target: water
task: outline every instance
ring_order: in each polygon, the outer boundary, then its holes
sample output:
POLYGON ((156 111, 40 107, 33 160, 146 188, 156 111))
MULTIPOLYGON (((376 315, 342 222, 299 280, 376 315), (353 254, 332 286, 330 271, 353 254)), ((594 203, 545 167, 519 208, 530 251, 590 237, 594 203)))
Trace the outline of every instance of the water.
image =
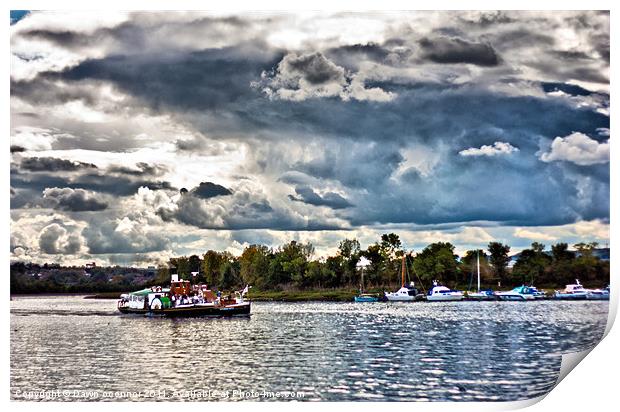
POLYGON ((350 401, 370 400, 401 401, 489 401, 526 399, 544 394, 552 388, 558 375, 562 353, 587 349, 600 341, 606 324, 609 302, 462 302, 440 303, 253 303, 252 317, 225 319, 168 319, 116 314, 114 300, 88 300, 72 297, 17 297, 11 303, 11 398, 46 400, 257 400, 282 399, 350 401))

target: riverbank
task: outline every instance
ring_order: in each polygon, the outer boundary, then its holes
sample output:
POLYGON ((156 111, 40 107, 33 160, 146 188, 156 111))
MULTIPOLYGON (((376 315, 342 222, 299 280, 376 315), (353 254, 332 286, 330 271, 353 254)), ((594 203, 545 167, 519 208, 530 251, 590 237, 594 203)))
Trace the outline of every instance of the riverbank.
MULTIPOLYGON (((354 297, 360 292, 356 289, 348 288, 322 289, 315 289, 301 290, 297 289, 277 290, 260 290, 255 288, 251 288, 247 296, 250 300, 255 301, 292 302, 318 301, 331 302, 348 302, 353 301, 354 297)), ((76 295, 85 295, 83 299, 104 299, 115 300, 120 298, 121 292, 100 292, 98 293, 56 293, 34 294, 25 294, 30 296, 37 295, 65 295, 69 296, 76 295)), ((547 294, 546 298, 551 298, 554 290, 562 288, 544 288, 547 294)), ((372 289, 367 291, 368 293, 382 295, 384 292, 380 289, 372 289)), ((504 290, 510 290, 510 288, 505 288, 504 290)), ((21 294, 14 294, 13 295, 18 296, 21 294)))
MULTIPOLYGON (((268 301, 291 302, 316 301, 329 301, 333 302, 342 301, 351 301, 358 292, 352 289, 328 289, 306 290, 265 291, 260 291, 251 289, 247 296, 251 301, 268 301)), ((115 292, 101 292, 103 293, 91 294, 84 297, 86 299, 118 299, 121 293, 115 292)))

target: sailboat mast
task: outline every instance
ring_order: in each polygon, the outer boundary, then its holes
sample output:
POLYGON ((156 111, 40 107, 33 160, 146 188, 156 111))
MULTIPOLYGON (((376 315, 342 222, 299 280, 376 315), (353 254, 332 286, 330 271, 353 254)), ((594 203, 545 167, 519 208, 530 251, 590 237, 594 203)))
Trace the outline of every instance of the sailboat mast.
POLYGON ((406 286, 405 285, 405 269, 406 271, 405 262, 405 256, 404 254, 402 258, 402 262, 401 275, 402 279, 401 284, 402 282, 402 287, 406 286))
POLYGON ((477 250, 477 291, 480 292, 480 267, 479 254, 479 250, 477 250))
POLYGON ((364 269, 365 268, 361 267, 361 292, 359 293, 363 293, 364 289, 364 269))

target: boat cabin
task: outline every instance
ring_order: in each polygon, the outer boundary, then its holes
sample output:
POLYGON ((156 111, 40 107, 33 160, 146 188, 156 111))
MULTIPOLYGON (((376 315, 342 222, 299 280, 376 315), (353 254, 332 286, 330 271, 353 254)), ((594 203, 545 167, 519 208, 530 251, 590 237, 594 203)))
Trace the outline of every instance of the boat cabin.
POLYGON ((566 285, 566 287, 563 293, 585 293, 586 291, 580 283, 579 280, 576 280, 576 284, 572 284, 566 285))
POLYGON ((454 290, 452 290, 444 286, 435 286, 430 290, 428 291, 428 295, 435 295, 453 293, 458 292, 454 290))
POLYGON ((398 291, 394 293, 394 295, 411 296, 415 296, 418 294, 418 290, 416 288, 412 287, 401 287, 398 291))

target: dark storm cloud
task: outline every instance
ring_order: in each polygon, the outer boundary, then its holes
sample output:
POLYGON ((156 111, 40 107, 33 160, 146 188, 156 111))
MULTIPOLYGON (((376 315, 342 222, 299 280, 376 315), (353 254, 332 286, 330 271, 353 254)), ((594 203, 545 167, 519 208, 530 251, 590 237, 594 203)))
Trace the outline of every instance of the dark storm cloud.
POLYGON ((540 47, 551 48, 556 45, 556 40, 550 35, 533 31, 527 28, 516 28, 516 29, 504 31, 494 35, 494 39, 493 44, 498 48, 507 52, 509 52, 511 48, 517 49, 530 47, 533 45, 540 47))
POLYGON ((10 152, 13 153, 17 153, 26 151, 27 150, 23 147, 16 145, 11 145, 10 148, 10 152))
POLYGON ((105 210, 108 206, 108 204, 100 199, 98 194, 81 189, 61 188, 54 187, 56 188, 48 188, 43 191, 43 197, 45 204, 55 209, 72 212, 95 211, 105 210))
POLYGON ((160 208, 155 211, 165 222, 177 222, 203 229, 220 229, 235 230, 258 229, 287 230, 337 230, 343 228, 338 225, 325 222, 319 217, 315 218, 310 216, 301 217, 286 208, 274 207, 264 195, 252 192, 249 188, 237 188, 230 196, 219 196, 207 199, 200 198, 187 193, 181 196, 174 209, 166 208, 160 208))
POLYGON ((353 206, 350 202, 339 194, 334 192, 327 192, 321 195, 315 192, 311 187, 305 186, 296 186, 295 191, 298 197, 289 194, 289 199, 317 206, 326 206, 335 209, 341 209, 353 206))
POLYGON ((367 44, 362 44, 346 45, 328 50, 327 53, 337 58, 340 57, 349 57, 380 62, 384 61, 389 56, 391 52, 389 49, 378 44, 372 43, 367 44))
POLYGON ((413 50, 401 44, 391 44, 389 41, 383 44, 374 43, 347 45, 330 49, 325 52, 329 58, 338 64, 345 67, 355 69, 359 68, 361 64, 369 61, 397 67, 402 67, 413 54, 413 50))
POLYGON ((82 189, 119 196, 130 196, 135 194, 140 187, 147 187, 154 190, 161 189, 176 191, 177 189, 168 182, 154 179, 146 179, 141 176, 114 175, 101 172, 83 172, 63 174, 38 173, 34 174, 27 171, 12 170, 11 175, 11 183, 13 187, 25 189, 30 193, 35 195, 50 187, 64 187, 74 189, 82 189))
POLYGON ((449 163, 444 163, 433 171, 432 176, 396 181, 386 181, 376 186, 368 186, 372 193, 364 202, 364 210, 353 209, 348 217, 353 225, 379 223, 403 223, 410 222, 423 225, 456 222, 472 222, 486 220, 509 225, 557 225, 571 223, 581 218, 603 218, 609 214, 608 202, 602 201, 608 188, 607 183, 590 181, 591 190, 585 197, 581 196, 571 177, 567 176, 562 165, 550 165, 540 168, 534 159, 522 150, 511 158, 455 158, 449 163), (432 192, 427 189, 433 187, 432 192))
POLYGON ((486 27, 511 23, 515 22, 517 21, 506 13, 501 11, 490 11, 488 12, 483 12, 474 18, 470 18, 458 17, 459 19, 467 24, 480 25, 478 26, 486 27))
POLYGON ((541 84, 544 91, 548 93, 548 92, 559 91, 566 93, 573 96, 588 96, 594 93, 584 88, 577 85, 564 83, 557 83, 545 82, 541 84))
POLYGON ((289 55, 280 63, 279 68, 280 73, 286 76, 292 75, 293 76, 299 75, 303 79, 314 85, 326 83, 334 81, 339 82, 344 78, 344 70, 327 59, 320 53, 314 53, 305 55, 289 55))
POLYGON ((232 191, 223 186, 210 182, 202 182, 196 187, 189 192, 193 195, 203 199, 207 199, 219 196, 224 196, 231 195, 232 191))
POLYGON ((418 42, 423 51, 425 57, 436 63, 446 64, 465 63, 483 66, 497 66, 500 62, 500 58, 490 44, 486 43, 475 43, 464 39, 453 37, 437 37, 433 38, 423 38, 418 42))
POLYGON ((110 56, 105 58, 88 60, 60 74, 50 73, 43 76, 51 79, 58 78, 67 81, 78 81, 91 79, 111 81, 118 87, 132 95, 146 100, 154 109, 181 108, 197 110, 204 109, 222 109, 243 101, 257 93, 248 86, 259 77, 263 68, 274 66, 280 56, 272 54, 268 50, 252 59, 243 55, 237 49, 225 48, 183 53, 153 54, 135 56, 127 55, 110 56))
POLYGON ((49 157, 30 157, 21 159, 20 166, 21 169, 33 172, 46 172, 69 171, 76 171, 82 169, 97 169, 97 166, 93 164, 49 157))
MULTIPOLYGON (((238 31, 247 30, 252 26, 248 20, 233 16, 223 17, 198 17, 192 20, 176 21, 167 18, 160 22, 157 15, 149 12, 132 12, 130 20, 117 24, 112 27, 102 27, 88 33, 81 31, 66 30, 54 28, 25 30, 21 33, 22 37, 48 41, 60 47, 72 50, 76 50, 100 44, 107 41, 118 47, 133 49, 135 53, 139 53, 148 48, 157 45, 157 40, 163 38, 171 38, 175 36, 194 36, 198 33, 208 35, 209 41, 216 41, 225 39, 229 36, 231 31, 238 31)), ((267 22, 275 18, 266 18, 267 22)))
MULTIPOLYGON (((11 78, 12 97, 43 110, 76 101, 97 109, 106 98, 95 91, 107 85, 124 98, 106 114, 113 116, 126 104, 135 116, 161 116, 189 131, 146 142, 136 138, 131 147, 167 145, 177 152, 165 156, 215 155, 219 143, 247 149, 243 164, 226 176, 198 177, 191 183, 222 178, 231 189, 205 181, 167 209, 158 204, 155 219, 206 229, 230 229, 247 231, 236 240, 261 241, 261 230, 299 230, 340 229, 359 225, 420 224, 441 228, 458 227, 464 223, 495 225, 549 225, 609 217, 609 164, 581 166, 565 161, 547 163, 539 160, 554 139, 579 131, 603 142, 609 138, 597 132, 609 128, 608 95, 581 82, 596 82, 603 90, 609 79, 603 67, 609 55, 609 26, 594 13, 580 13, 573 19, 556 19, 534 13, 491 12, 459 17, 441 15, 420 24, 420 29, 401 21, 385 30, 386 41, 345 43, 336 39, 309 40, 290 50, 277 49, 265 40, 275 29, 267 27, 253 41, 239 36, 242 32, 255 33, 247 19, 163 22, 156 16, 133 14, 127 23, 86 33, 40 28, 25 35, 67 48, 78 55, 94 45, 102 51, 57 72, 11 78), (459 151, 497 143, 506 143, 520 150, 505 156, 468 158, 458 155, 459 151), (374 88, 391 93, 389 99, 365 100, 353 97, 354 78, 363 79, 362 92, 374 88), (241 174, 261 182, 262 188, 238 189, 241 174), (301 93, 293 98, 272 98, 263 88, 301 93), (556 30, 574 27, 577 41, 568 44, 556 30), (296 189, 291 202, 280 188, 288 184, 296 189)), ((141 233, 137 219, 116 230, 117 223, 128 211, 117 211, 113 196, 131 196, 142 186, 168 194, 176 190, 160 177, 175 172, 147 164, 113 166, 104 170, 67 166, 38 171, 16 164, 11 172, 12 208, 33 204, 45 188, 65 188, 103 193, 110 207, 93 216, 83 234, 91 253, 146 253, 175 247, 167 234, 141 233)), ((109 134, 126 135, 114 125, 104 124, 101 133, 71 132, 79 137, 55 141, 53 149, 126 150, 130 146, 93 142, 109 134)), ((46 238, 66 239, 61 243, 46 245, 46 250, 62 250, 68 236, 53 228, 46 238)), ((35 118, 19 117, 20 121, 37 126, 48 114, 35 118)), ((39 64, 43 57, 18 61, 22 64, 39 64)))
POLYGON ((91 43, 91 39, 90 37, 78 32, 63 30, 59 31, 47 30, 30 30, 22 33, 23 37, 38 39, 47 40, 62 46, 70 48, 76 46, 85 46, 91 43))

